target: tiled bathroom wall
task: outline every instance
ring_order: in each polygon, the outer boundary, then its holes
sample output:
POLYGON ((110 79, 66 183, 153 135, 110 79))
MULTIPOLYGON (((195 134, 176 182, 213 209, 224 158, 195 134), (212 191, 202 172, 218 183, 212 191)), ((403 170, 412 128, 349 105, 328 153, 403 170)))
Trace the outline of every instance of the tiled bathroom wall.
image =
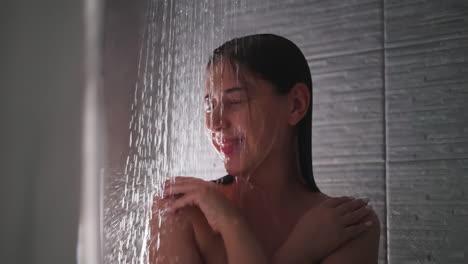
MULTIPOLYGON (((166 17, 175 26, 179 23, 206 23, 219 32, 209 44, 214 47, 233 37, 256 33, 273 33, 289 38, 299 46, 308 60, 313 79, 313 165, 316 179, 321 190, 330 195, 350 195, 369 198, 381 221, 381 231, 379 263, 466 263, 468 255, 468 4, 465 0, 439 1, 434 0, 396 1, 384 0, 274 1, 186 1, 157 1, 161 8, 157 9, 156 18, 166 12, 176 13, 181 6, 183 12, 196 14, 196 10, 206 10, 214 20, 184 20, 184 15, 166 17)), ((144 11, 148 8, 148 1, 132 1, 115 0, 107 2, 104 54, 104 81, 108 126, 110 141, 107 181, 120 177, 128 150, 128 126, 139 62, 139 51, 142 45, 142 29, 148 21, 144 11)), ((188 33, 174 31, 175 36, 188 33)), ((167 24, 161 31, 168 30, 167 24)))

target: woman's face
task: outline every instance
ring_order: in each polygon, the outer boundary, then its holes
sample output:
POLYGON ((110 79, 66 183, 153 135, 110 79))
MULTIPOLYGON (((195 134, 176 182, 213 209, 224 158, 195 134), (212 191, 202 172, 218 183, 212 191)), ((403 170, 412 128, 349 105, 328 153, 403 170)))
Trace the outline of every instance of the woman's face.
POLYGON ((235 176, 242 175, 247 175, 266 162, 270 160, 273 155, 278 155, 286 142, 286 135, 288 127, 288 97, 279 95, 274 91, 274 87, 269 81, 263 80, 245 71, 241 74, 228 63, 217 63, 207 71, 205 95, 205 123, 207 131, 213 145, 223 160, 228 173, 235 176))

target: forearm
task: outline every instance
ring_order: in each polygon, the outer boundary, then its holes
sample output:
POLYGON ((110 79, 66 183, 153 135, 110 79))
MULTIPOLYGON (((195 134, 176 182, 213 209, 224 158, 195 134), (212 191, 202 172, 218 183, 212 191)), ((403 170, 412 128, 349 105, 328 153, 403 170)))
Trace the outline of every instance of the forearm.
POLYGON ((320 257, 311 249, 310 244, 294 245, 288 241, 280 248, 280 249, 276 251, 272 258, 271 264, 278 264, 289 263, 293 264, 314 263, 320 263, 320 257))
POLYGON ((223 238, 227 254, 228 263, 232 264, 236 263, 255 264, 265 264, 269 263, 265 254, 263 250, 251 231, 248 226, 244 219, 239 217, 239 218, 229 220, 229 224, 221 230, 221 234, 223 238))

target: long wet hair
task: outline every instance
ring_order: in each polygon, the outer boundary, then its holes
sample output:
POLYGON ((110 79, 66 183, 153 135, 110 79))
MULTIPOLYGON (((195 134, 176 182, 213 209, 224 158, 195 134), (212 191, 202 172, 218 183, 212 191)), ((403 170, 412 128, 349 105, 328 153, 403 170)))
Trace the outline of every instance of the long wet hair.
POLYGON ((230 62, 233 65, 238 65, 242 68, 273 84, 277 93, 281 95, 287 95, 296 83, 303 83, 308 87, 311 97, 307 112, 301 121, 297 124, 298 132, 298 142, 299 160, 302 178, 307 188, 313 192, 321 192, 315 182, 312 167, 312 149, 311 145, 312 131, 312 80, 310 70, 307 62, 301 50, 291 41, 283 37, 272 34, 256 34, 233 39, 216 48, 210 58, 207 67, 208 68, 219 62, 224 61, 230 62))

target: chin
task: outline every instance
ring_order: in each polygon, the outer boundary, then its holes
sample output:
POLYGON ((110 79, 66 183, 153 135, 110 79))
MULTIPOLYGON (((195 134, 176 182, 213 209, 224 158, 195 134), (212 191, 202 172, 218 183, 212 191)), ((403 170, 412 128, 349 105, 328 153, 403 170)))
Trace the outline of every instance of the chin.
POLYGON ((225 161, 224 164, 225 169, 227 173, 233 176, 238 176, 241 171, 240 165, 239 167, 238 164, 233 164, 233 162, 229 161, 225 161))
POLYGON ((224 160, 224 168, 225 168, 227 173, 233 176, 235 176, 239 175, 242 171, 242 166, 240 166, 241 164, 237 158, 233 159, 224 160))
POLYGON ((248 170, 246 162, 242 161, 237 158, 233 159, 224 161, 224 166, 227 173, 233 176, 245 175, 246 174, 248 170))

